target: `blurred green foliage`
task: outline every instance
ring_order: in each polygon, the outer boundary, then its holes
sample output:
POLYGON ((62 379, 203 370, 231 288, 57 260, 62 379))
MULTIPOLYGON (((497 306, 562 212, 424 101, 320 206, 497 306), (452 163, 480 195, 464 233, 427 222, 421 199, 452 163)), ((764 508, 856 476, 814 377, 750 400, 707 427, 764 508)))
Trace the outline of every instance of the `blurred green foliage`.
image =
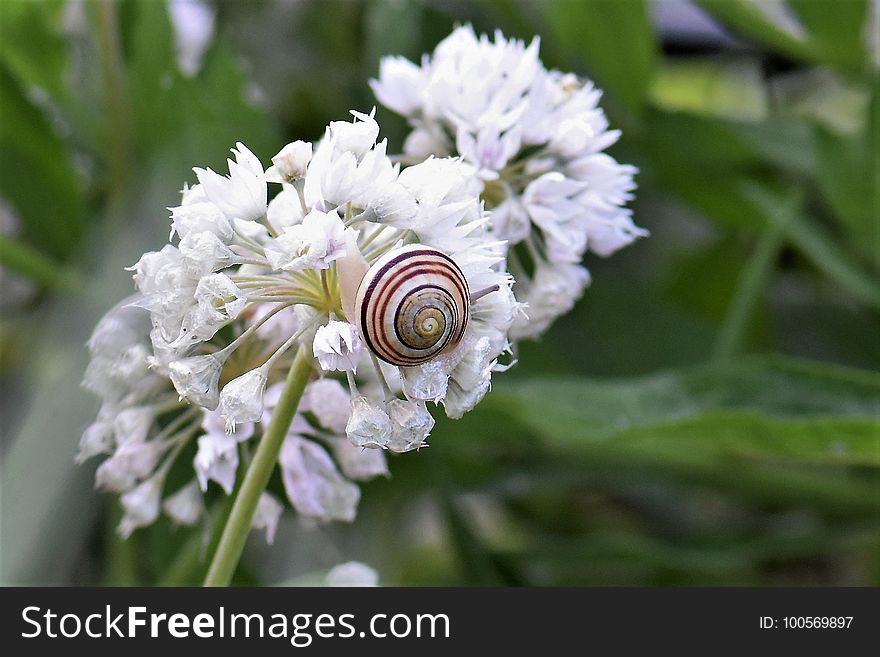
MULTIPOLYGON (((602 104, 624 135, 612 154, 640 167, 636 220, 653 234, 607 261, 588 259, 594 282, 581 303, 540 342, 521 345, 516 368, 494 379, 495 390, 461 422, 439 421, 429 450, 392 459, 393 478, 365 485, 361 514, 354 526, 305 531, 291 524, 271 551, 254 543, 237 581, 273 583, 353 557, 374 565, 388 584, 880 584, 880 388, 878 190, 878 77, 868 44, 868 0, 789 0, 786 7, 804 34, 793 35, 757 3, 740 0, 698 0, 701 10, 733 38, 723 42, 684 41, 654 28, 647 1, 416 1, 219 2, 217 33, 198 76, 184 77, 176 67, 172 32, 164 1, 87 2, 79 26, 71 18, 71 3, 10 1, 0 5, 0 193, 21 222, 21 233, 0 237, 0 263, 36 286, 30 301, 3 309, 2 356, 4 452, 3 512, 4 576, 8 581, 96 583, 183 583, 199 581, 202 536, 172 529, 164 520, 123 544, 112 536, 114 511, 72 467, 75 445, 94 403, 76 389, 88 327, 128 289, 121 267, 162 242, 168 213, 192 165, 218 166, 236 140, 246 143, 265 161, 290 139, 316 139, 327 122, 373 105, 367 82, 386 53, 418 59, 460 22, 528 39, 539 33, 544 63, 591 77, 606 91, 602 104), (63 417, 48 417, 46 402, 57 402, 63 417), (88 319, 69 331, 71 312, 88 319)), ((401 146, 404 122, 380 108, 377 116, 394 149, 401 146)))

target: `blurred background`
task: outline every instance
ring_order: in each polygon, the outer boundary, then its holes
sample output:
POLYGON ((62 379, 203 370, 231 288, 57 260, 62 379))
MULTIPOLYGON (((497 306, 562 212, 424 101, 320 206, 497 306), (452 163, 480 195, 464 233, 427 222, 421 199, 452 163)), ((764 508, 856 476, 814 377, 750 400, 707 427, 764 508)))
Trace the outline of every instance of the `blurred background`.
MULTIPOLYGON (((84 345, 97 319, 134 288, 124 267, 167 241, 168 213, 193 165, 219 167, 236 141, 244 141, 265 163, 289 140, 318 138, 325 124, 374 105, 368 85, 382 55, 397 53, 416 60, 460 23, 529 40, 538 33, 544 64, 592 78, 605 92, 602 105, 623 136, 611 154, 640 168, 634 218, 652 234, 608 260, 588 256, 594 283, 579 304, 538 343, 522 344, 516 368, 494 379, 494 391, 462 421, 439 420, 428 450, 391 459, 392 478, 366 483, 355 523, 308 528, 289 511, 271 549, 252 536, 237 582, 286 584, 353 558, 373 566, 386 585, 880 585, 880 266, 877 67, 880 50, 880 6, 867 0, 354 1, 302 0, 185 3, 139 0, 109 2, 5 0, 0 6, 0 411, 2 419, 2 573, 5 584, 145 584, 198 582, 198 532, 174 528, 164 519, 122 542, 114 536, 118 501, 92 490, 95 461, 78 467, 72 462, 81 431, 94 417, 98 402, 78 386, 88 357, 84 345)), ((376 115, 393 152, 400 151, 406 125, 381 107, 376 115)))

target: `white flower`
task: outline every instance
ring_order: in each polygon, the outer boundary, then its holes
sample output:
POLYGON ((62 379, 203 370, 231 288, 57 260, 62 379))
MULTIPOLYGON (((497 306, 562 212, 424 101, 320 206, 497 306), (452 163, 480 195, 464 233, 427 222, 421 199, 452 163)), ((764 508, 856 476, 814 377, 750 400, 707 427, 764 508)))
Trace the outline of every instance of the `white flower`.
POLYGON ((221 434, 208 434, 199 438, 198 443, 198 450, 193 463, 201 490, 206 492, 209 479, 217 482, 227 494, 231 494, 234 484, 239 461, 237 442, 234 437, 221 434))
POLYGON ((164 483, 164 473, 158 473, 121 496, 121 502, 125 513, 116 531, 123 539, 128 538, 135 529, 152 524, 158 516, 160 508, 160 502, 162 487, 164 483))
POLYGON ((490 215, 492 231, 494 235, 513 244, 524 241, 531 231, 531 221, 528 213, 519 198, 515 196, 510 196, 492 210, 490 215))
MULTIPOLYGON (((293 142, 279 152, 265 175, 257 158, 239 143, 227 177, 197 168, 199 185, 184 188, 180 205, 172 209, 172 244, 142 256, 132 271, 141 295, 128 301, 126 312, 106 317, 90 340, 91 361, 83 384, 103 398, 102 411, 81 440, 80 458, 112 451, 95 475, 98 486, 132 494, 125 533, 156 518, 145 483, 157 481, 173 467, 184 441, 199 428, 184 400, 200 407, 202 429, 192 463, 196 479, 164 500, 165 513, 179 524, 194 524, 205 518, 203 493, 212 479, 229 495, 235 487, 240 444, 252 439, 255 422, 274 423, 285 384, 282 370, 298 348, 310 348, 322 372, 345 371, 348 387, 330 377, 309 383, 288 429, 278 461, 286 494, 302 517, 322 521, 354 519, 361 491, 354 482, 389 474, 384 449, 401 452, 423 447, 434 423, 424 401, 446 402, 448 414, 464 412, 484 394, 500 353, 509 348, 507 332, 519 306, 511 294, 512 279, 505 267, 506 245, 492 230, 479 193, 490 187, 494 198, 515 195, 531 226, 520 188, 505 192, 504 170, 512 166, 523 179, 539 176, 522 157, 524 86, 532 57, 517 45, 491 65, 510 78, 490 91, 496 99, 490 112, 464 106, 459 114, 417 110, 426 142, 451 152, 455 136, 466 158, 432 158, 404 170, 388 156, 373 114, 354 113, 353 122, 332 122, 320 143, 293 142), (355 291, 375 256, 406 244, 436 248, 457 262, 474 297, 465 339, 419 368, 399 368, 366 355, 356 326, 335 317, 352 317, 355 291), (267 208, 266 176, 282 184, 280 192, 267 208), (218 390, 225 363, 239 375, 218 390), (275 384, 267 388, 270 371, 275 384)), ((601 213, 600 200, 628 194, 623 177, 605 174, 599 201, 585 195, 589 185, 577 184, 576 198, 601 213)), ((282 506, 268 494, 261 499, 253 525, 273 541, 282 506)), ((601 169, 605 164, 582 153, 571 164, 570 178, 601 169)), ((470 71, 472 61, 455 55, 444 74, 470 71)), ((430 100, 426 85, 412 78, 413 93, 422 103, 430 100)), ((488 63, 496 46, 482 44, 479 55, 488 63)), ((416 67, 401 66, 400 89, 416 67)), ((547 154, 542 174, 554 171, 555 157, 547 154)), ((540 235, 531 246, 542 252, 547 241, 540 235)))
POLYGON ((88 426, 84 431, 81 437, 78 448, 78 452, 75 459, 78 464, 98 454, 105 453, 111 453, 114 445, 114 431, 113 422, 106 419, 102 419, 99 414, 99 418, 88 426))
POLYGON ((235 319, 248 303, 242 292, 226 274, 216 273, 204 276, 199 280, 193 295, 197 305, 190 306, 179 322, 180 326, 178 337, 169 344, 174 349, 186 349, 196 344, 210 339, 224 325, 235 319))
MULTIPOLYGON (((605 257, 648 233, 633 223, 630 211, 622 207, 633 198, 635 167, 621 164, 602 152, 620 137, 619 131, 609 129, 608 121, 598 104, 602 92, 576 76, 547 70, 538 59, 539 40, 535 38, 528 46, 522 41, 506 39, 497 31, 493 40, 467 26, 457 28, 416 66, 396 57, 382 59, 379 78, 370 83, 380 102, 407 117, 413 129, 405 142, 405 151, 413 161, 432 154, 460 156, 460 171, 474 183, 491 215, 490 233, 507 244, 501 251, 511 253, 510 269, 520 278, 524 276, 517 251, 509 248, 521 242, 529 242, 529 258, 537 269, 579 263, 587 250, 605 257)), ((415 230, 424 242, 451 252, 464 251, 467 234, 460 230, 449 199, 440 204, 419 198, 421 214, 404 227, 415 230)), ((516 291, 518 300, 540 308, 525 337, 535 337, 571 307, 567 304, 553 309, 547 301, 522 296, 529 288, 522 280, 516 291)), ((430 160, 404 170, 399 181, 403 184, 412 171, 429 164, 430 160)), ((441 191, 442 184, 430 184, 426 188, 441 191)), ((469 406, 476 397, 468 392, 469 401, 462 406, 469 406)), ((492 344, 503 344, 505 339, 495 338, 492 344)))
POLYGON ((137 389, 141 388, 145 382, 151 379, 148 372, 150 360, 149 349, 143 344, 134 344, 113 356, 103 354, 93 358, 84 378, 84 386, 103 396, 105 400, 116 400, 137 389))
POLYGON ((253 243, 264 244, 269 238, 269 232, 267 227, 259 221, 253 221, 236 218, 231 222, 236 234, 253 243))
POLYGON ((229 220, 238 219, 253 221, 263 216, 266 212, 267 194, 265 178, 263 168, 256 156, 241 143, 236 143, 236 149, 232 149, 236 161, 228 160, 229 178, 222 176, 209 169, 194 168, 205 195, 209 201, 215 204, 229 220))
POLYGON ((205 201, 199 202, 183 203, 179 206, 171 208, 172 220, 171 235, 176 234, 182 239, 191 234, 209 232, 213 234, 224 243, 228 243, 233 237, 232 225, 219 208, 215 204, 205 201))
POLYGON ((282 183, 291 183, 300 179, 306 175, 307 169, 312 156, 312 143, 298 140, 288 144, 272 158, 273 165, 266 172, 267 181, 282 183))
POLYGON ((327 324, 317 329, 313 344, 313 354, 318 360, 321 368, 326 371, 355 371, 360 360, 362 348, 362 343, 356 328, 351 323, 332 320, 327 324))
POLYGON ((267 381, 266 374, 258 367, 238 377, 226 384, 220 394, 219 411, 224 419, 227 433, 232 433, 238 423, 260 421, 263 409, 263 395, 267 381))
POLYGON ((418 366, 401 368, 402 376, 403 390, 407 398, 412 400, 431 401, 437 403, 445 397, 448 385, 449 369, 446 358, 441 356, 418 366))
POLYGON ((162 507, 166 515, 179 525, 191 526, 196 524, 205 512, 204 500, 197 481, 193 480, 163 501, 162 507))
POLYGON ((649 235, 648 231, 635 225, 629 213, 625 211, 617 211, 608 213, 598 213, 592 217, 586 225, 589 250, 600 256, 606 257, 631 243, 639 237, 649 235))
POLYGON ((217 409, 219 401, 219 394, 218 385, 223 363, 219 358, 212 354, 194 356, 171 362, 168 367, 170 379, 180 396, 190 402, 211 410, 217 409))
POLYGON ((356 118, 352 122, 334 121, 329 124, 329 130, 333 144, 337 152, 351 152, 358 157, 362 156, 375 145, 379 132, 379 127, 374 118, 375 107, 369 115, 352 110, 351 114, 356 118))
POLYGON ((345 255, 346 251, 346 233, 353 229, 346 229, 344 224, 336 212, 325 213, 313 209, 299 224, 285 227, 282 233, 266 247, 266 256, 274 268, 286 271, 301 271, 307 269, 327 269, 333 261, 345 255))
POLYGON ((566 178, 562 173, 550 172, 539 177, 527 186, 522 197, 522 201, 534 223, 541 228, 548 243, 548 253, 551 261, 578 262, 587 245, 587 234, 582 225, 584 210, 575 198, 585 187, 585 183, 566 178))
POLYGON ((300 411, 309 411, 314 414, 320 424, 334 433, 343 434, 351 413, 350 406, 350 393, 335 379, 323 378, 310 383, 306 389, 300 407, 300 411))
POLYGON ((203 411, 201 426, 208 434, 214 434, 233 437, 236 441, 241 442, 248 440, 255 434, 255 424, 252 422, 242 422, 237 424, 231 433, 227 432, 225 420, 219 410, 207 410, 203 411))
POLYGON ((112 457, 104 460, 98 467, 95 474, 95 488, 98 489, 117 493, 121 493, 131 489, 136 485, 138 478, 132 470, 128 468, 122 463, 112 457))
POLYGON ((370 567, 362 563, 354 561, 350 561, 336 566, 328 572, 325 579, 327 586, 332 587, 374 587, 378 586, 378 575, 376 571, 370 567))
POLYGON ((218 325, 228 322, 236 318, 246 305, 247 301, 239 288, 227 275, 220 273, 206 275, 200 279, 194 295, 202 315, 206 320, 218 325))
POLYGON ((161 444, 154 441, 143 442, 134 440, 130 440, 119 445, 114 453, 107 459, 100 464, 96 471, 95 482, 97 488, 117 492, 123 492, 130 489, 140 480, 148 476, 154 469, 165 449, 161 444))
POLYGON ((168 0, 168 7, 174 32, 178 66, 183 74, 189 77, 195 76, 201 68, 204 54, 210 44, 214 34, 215 10, 212 6, 200 0, 168 0))
POLYGON ((356 481, 367 481, 381 475, 389 475, 385 454, 383 450, 359 447, 344 436, 331 440, 333 454, 340 468, 345 476, 356 481))
POLYGON ((374 447, 385 448, 391 439, 392 431, 392 422, 382 404, 375 402, 364 396, 356 396, 351 401, 351 413, 346 428, 346 435, 353 444, 359 447, 374 447))
POLYGON ((488 336, 482 336, 463 352, 461 359, 451 372, 450 383, 443 402, 447 415, 451 418, 456 419, 472 409, 483 398, 490 388, 491 380, 491 372, 496 362, 497 351, 488 336))
POLYGON ((475 135, 465 128, 459 128, 457 136, 456 145, 458 152, 465 160, 474 164, 480 177, 486 180, 494 180, 498 178, 498 171, 502 170, 513 156, 521 149, 521 130, 517 125, 503 133, 499 131, 497 125, 489 124, 480 129, 475 135))
POLYGON ((388 402, 387 407, 388 414, 391 420, 392 432, 391 437, 386 446, 389 450, 401 453, 426 446, 426 439, 434 425, 434 419, 427 410, 424 402, 395 399, 388 402))
POLYGON ((482 399, 489 390, 491 385, 491 380, 488 376, 480 380, 476 386, 468 388, 463 388, 456 382, 451 382, 445 398, 443 402, 447 416, 453 419, 459 419, 467 412, 473 409, 482 399))
POLYGON ((433 134, 428 130, 420 128, 415 128, 406 138, 404 144, 404 153, 415 161, 423 161, 433 156, 444 156, 449 155, 445 140, 445 136, 433 134))
POLYGON ((263 492, 260 497, 253 517, 251 527, 256 530, 264 529, 267 544, 271 545, 274 541, 276 531, 283 509, 282 503, 278 501, 276 497, 267 492, 263 492))
POLYGON ((556 317, 569 311, 590 282, 589 272, 579 265, 562 263, 557 265, 543 264, 539 265, 531 281, 525 284, 525 294, 520 296, 527 302, 526 317, 521 317, 516 320, 511 328, 511 336, 518 339, 538 337, 556 317))
POLYGON ((296 436, 288 436, 283 444, 279 457, 284 486, 290 502, 301 515, 323 521, 337 520, 350 522, 354 519, 360 495, 358 487, 341 476, 332 460, 324 449, 312 441, 296 436))
POLYGON ((350 203, 352 208, 366 209, 374 198, 381 196, 386 185, 393 183, 396 176, 396 169, 386 155, 386 141, 374 146, 378 129, 373 118, 354 111, 354 123, 334 122, 328 127, 311 160, 303 185, 303 195, 307 206, 322 209, 337 206, 343 208, 350 203))
POLYGON ((423 78, 419 67, 403 57, 395 56, 383 57, 380 63, 380 74, 378 80, 370 80, 370 85, 380 103, 402 115, 407 116, 414 114, 422 102, 421 93, 424 85, 423 78))
POLYGON ((269 203, 267 210, 267 221, 276 234, 282 234, 285 228, 301 223, 305 214, 299 194, 292 186, 284 184, 282 190, 269 203))
POLYGON ((184 260, 184 265, 189 273, 194 277, 200 277, 227 267, 235 263, 237 259, 235 253, 218 237, 213 232, 205 231, 190 232, 182 238, 178 247, 184 260))
POLYGON ((187 272, 182 256, 177 248, 167 244, 160 252, 145 253, 132 269, 135 271, 133 278, 143 297, 134 303, 150 311, 152 323, 158 330, 163 339, 170 341, 179 337, 183 318, 193 305, 193 296, 198 279, 187 272))
POLYGON ((461 359, 451 372, 451 378, 464 389, 480 387, 484 379, 489 377, 495 362, 491 342, 488 337, 482 336, 470 347, 464 351, 461 359))

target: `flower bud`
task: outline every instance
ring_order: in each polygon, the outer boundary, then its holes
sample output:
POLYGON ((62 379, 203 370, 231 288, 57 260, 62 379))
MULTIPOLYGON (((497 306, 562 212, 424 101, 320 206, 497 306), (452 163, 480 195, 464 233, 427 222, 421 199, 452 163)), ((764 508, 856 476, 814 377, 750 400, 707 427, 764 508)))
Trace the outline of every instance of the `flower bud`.
POLYGON ((313 344, 313 352, 321 367, 326 371, 355 371, 360 360, 362 348, 362 343, 356 328, 351 323, 332 320, 327 324, 319 328, 316 332, 313 344))
POLYGON ((166 515, 178 524, 186 526, 195 525, 202 516, 205 511, 204 501, 199 488, 199 484, 195 479, 164 500, 162 507, 166 515))
POLYGON ((223 364, 214 354, 189 357, 169 363, 170 378, 175 388, 181 397, 192 403, 211 410, 216 409, 219 403, 219 392, 218 387, 220 375, 223 364))
POLYGON ((236 424, 246 422, 255 422, 260 420, 263 409, 263 395, 267 381, 266 376, 262 369, 258 368, 246 373, 227 383, 220 394, 219 407, 220 414, 224 417, 227 434, 235 431, 236 424))
POLYGON ((272 158, 273 166, 267 172, 267 180, 274 182, 283 182, 292 183, 305 177, 308 166, 312 156, 312 143, 298 140, 288 144, 277 154, 272 158))
POLYGON ((346 435, 353 444, 359 447, 376 447, 385 448, 390 440, 392 431, 391 419, 381 404, 373 401, 363 396, 356 396, 351 401, 351 413, 346 428, 346 435))
POLYGON ((237 442, 233 437, 220 434, 209 434, 198 438, 198 451, 193 462, 194 467, 202 492, 207 491, 208 480, 214 480, 223 488, 227 495, 232 493, 239 461, 238 454, 237 442))
POLYGON ((395 399, 387 403, 388 414, 391 420, 392 430, 391 438, 387 444, 389 450, 400 453, 427 446, 425 441, 434 425, 434 419, 428 411, 424 402, 414 402, 406 400, 395 399))
POLYGON ((283 506, 277 498, 269 493, 263 492, 260 497, 253 517, 251 527, 256 530, 265 529, 266 543, 270 545, 273 543, 278 524, 283 510, 283 506))
POLYGON ((164 473, 153 476, 121 496, 121 502, 125 514, 116 530, 123 539, 127 539, 136 528, 152 524, 156 519, 159 513, 161 492, 164 481, 164 473))

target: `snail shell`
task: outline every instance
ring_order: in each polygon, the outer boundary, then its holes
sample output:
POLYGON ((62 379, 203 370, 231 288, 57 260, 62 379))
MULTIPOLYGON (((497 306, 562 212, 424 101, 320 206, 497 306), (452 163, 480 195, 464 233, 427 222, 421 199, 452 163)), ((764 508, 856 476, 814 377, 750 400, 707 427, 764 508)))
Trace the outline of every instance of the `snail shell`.
POLYGON ((433 248, 420 245, 410 245, 392 251, 382 257, 369 269, 358 287, 354 310, 356 324, 363 340, 371 351, 382 360, 397 366, 415 366, 430 360, 444 350, 458 343, 463 336, 470 314, 470 297, 467 282, 462 271, 449 256, 433 248))

